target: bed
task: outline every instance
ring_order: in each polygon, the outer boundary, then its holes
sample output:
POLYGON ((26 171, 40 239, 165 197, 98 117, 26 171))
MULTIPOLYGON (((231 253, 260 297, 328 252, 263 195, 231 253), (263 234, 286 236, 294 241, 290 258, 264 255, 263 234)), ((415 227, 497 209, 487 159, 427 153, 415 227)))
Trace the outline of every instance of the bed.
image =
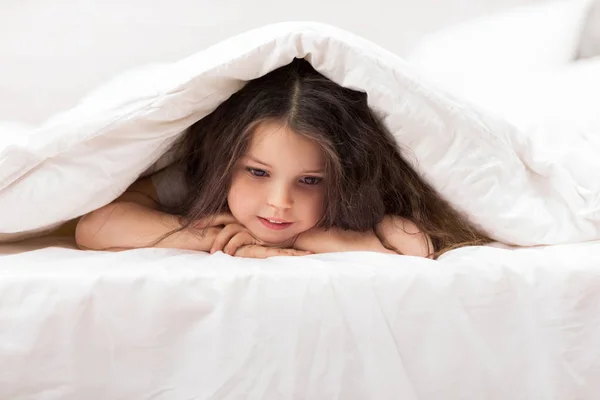
POLYGON ((95 253, 73 250, 67 243, 24 253, 16 245, 11 248, 18 253, 1 257, 0 312, 2 365, 0 399, 90 399, 270 399, 291 398, 330 399, 472 399, 551 399, 594 398, 598 390, 600 343, 600 272, 598 260, 600 242, 527 249, 469 248, 454 251, 438 261, 367 253, 336 253, 298 258, 232 259, 220 253, 213 256, 165 249, 152 249, 115 253, 95 253))
POLYGON ((542 125, 519 121, 505 110, 452 90, 403 59, 349 32, 318 23, 273 24, 235 37, 178 62, 137 69, 98 88, 73 109, 59 115, 35 130, 4 126, 0 154, 0 316, 0 399, 476 399, 593 399, 600 391, 600 179, 599 139, 595 114, 586 115, 586 125, 563 142, 548 141, 542 125), (412 166, 463 213, 497 240, 489 246, 459 248, 435 260, 367 252, 339 253, 257 260, 168 249, 143 249, 121 252, 77 251, 71 239, 47 235, 63 223, 114 200, 133 181, 163 161, 166 150, 191 123, 205 115, 246 82, 294 59, 302 56, 333 81, 368 93, 370 103, 400 143, 413 151, 412 166))

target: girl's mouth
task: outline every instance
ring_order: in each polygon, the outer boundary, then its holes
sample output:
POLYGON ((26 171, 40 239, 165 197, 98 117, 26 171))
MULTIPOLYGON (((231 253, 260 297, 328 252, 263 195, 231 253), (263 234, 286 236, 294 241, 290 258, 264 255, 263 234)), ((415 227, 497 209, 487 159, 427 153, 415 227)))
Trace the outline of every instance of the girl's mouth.
POLYGON ((283 230, 288 228, 292 223, 290 222, 285 222, 274 219, 270 219, 259 217, 258 217, 260 221, 261 221, 263 225, 272 230, 283 230))

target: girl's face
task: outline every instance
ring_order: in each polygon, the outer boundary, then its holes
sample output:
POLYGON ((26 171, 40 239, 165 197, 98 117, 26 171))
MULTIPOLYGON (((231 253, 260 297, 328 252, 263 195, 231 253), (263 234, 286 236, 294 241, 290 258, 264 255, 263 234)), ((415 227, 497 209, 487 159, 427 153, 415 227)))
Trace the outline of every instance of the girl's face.
POLYGON ((275 122, 263 122, 257 126, 252 136, 247 153, 236 165, 228 195, 228 205, 233 216, 262 241, 275 244, 291 239, 295 236, 314 227, 323 215, 325 196, 325 158, 319 147, 312 141, 292 131, 282 124, 275 122))

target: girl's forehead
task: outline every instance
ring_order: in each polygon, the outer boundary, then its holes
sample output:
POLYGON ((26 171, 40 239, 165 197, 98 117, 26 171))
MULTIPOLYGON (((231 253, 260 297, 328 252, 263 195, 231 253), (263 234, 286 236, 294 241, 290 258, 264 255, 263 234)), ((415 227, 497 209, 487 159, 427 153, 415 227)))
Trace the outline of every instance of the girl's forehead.
POLYGON ((290 129, 287 125, 272 121, 266 121, 257 125, 252 134, 248 149, 247 155, 261 158, 270 159, 276 158, 290 161, 300 158, 306 163, 315 164, 325 164, 325 158, 320 146, 312 140, 290 129))
POLYGON ((320 152, 320 148, 313 140, 290 129, 287 125, 272 121, 267 121, 257 125, 251 136, 250 145, 250 149, 260 150, 259 149, 276 147, 280 149, 289 148, 295 148, 299 151, 307 151, 311 152, 317 150, 320 152))

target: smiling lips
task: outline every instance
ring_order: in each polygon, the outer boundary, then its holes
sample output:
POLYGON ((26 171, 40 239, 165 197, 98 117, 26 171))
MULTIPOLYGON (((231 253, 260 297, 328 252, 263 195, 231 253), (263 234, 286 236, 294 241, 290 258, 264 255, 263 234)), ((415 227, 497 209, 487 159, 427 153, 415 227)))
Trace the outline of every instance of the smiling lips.
POLYGON ((266 218, 258 217, 261 222, 268 228, 272 230, 283 230, 287 228, 292 224, 291 222, 287 222, 277 218, 266 218))

